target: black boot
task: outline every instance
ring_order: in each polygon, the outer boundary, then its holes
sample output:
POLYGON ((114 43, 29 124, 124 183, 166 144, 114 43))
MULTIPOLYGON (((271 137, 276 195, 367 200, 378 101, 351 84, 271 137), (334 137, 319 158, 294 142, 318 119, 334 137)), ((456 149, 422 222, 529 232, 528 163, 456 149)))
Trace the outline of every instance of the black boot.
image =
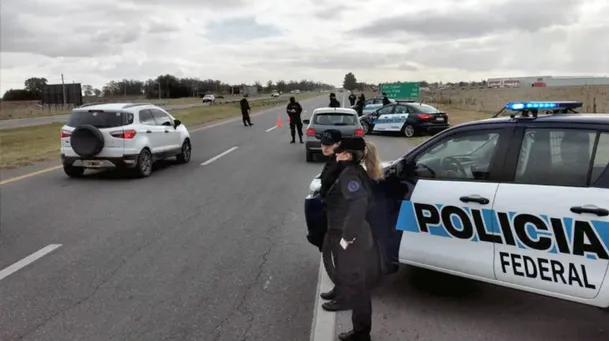
POLYGON ((320 294, 320 297, 325 300, 333 300, 335 299, 337 295, 336 293, 336 289, 334 286, 334 288, 327 292, 323 293, 320 294))
POLYGON ((369 333, 356 333, 354 330, 347 332, 339 334, 338 338, 342 341, 369 341, 371 340, 370 335, 369 333))
POLYGON ((343 302, 335 300, 332 300, 323 304, 322 303, 322 308, 327 311, 333 312, 351 310, 352 308, 347 304, 343 302))

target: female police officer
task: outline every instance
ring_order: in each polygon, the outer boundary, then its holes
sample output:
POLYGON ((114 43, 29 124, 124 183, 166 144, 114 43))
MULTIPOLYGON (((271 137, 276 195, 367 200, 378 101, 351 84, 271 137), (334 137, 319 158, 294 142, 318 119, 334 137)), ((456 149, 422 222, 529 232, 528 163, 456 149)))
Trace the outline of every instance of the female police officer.
POLYGON ((353 330, 339 335, 339 340, 350 341, 370 340, 371 322, 371 299, 370 295, 371 285, 376 284, 380 275, 380 261, 379 256, 370 226, 366 220, 368 201, 371 194, 371 179, 378 180, 381 176, 381 166, 376 157, 376 153, 366 154, 366 143, 362 137, 342 138, 340 143, 335 149, 336 159, 341 170, 335 183, 329 190, 325 199, 328 223, 328 233, 340 234, 339 248, 337 253, 338 293, 336 300, 324 303, 322 307, 326 310, 333 311, 352 309, 352 316, 353 330), (363 160, 366 164, 366 171, 361 165, 363 160))

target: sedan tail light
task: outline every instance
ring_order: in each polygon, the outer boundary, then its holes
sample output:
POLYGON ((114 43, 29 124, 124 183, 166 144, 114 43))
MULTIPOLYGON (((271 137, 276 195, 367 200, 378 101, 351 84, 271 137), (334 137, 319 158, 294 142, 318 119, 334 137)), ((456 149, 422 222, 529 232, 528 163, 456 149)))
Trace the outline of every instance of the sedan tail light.
POLYGON ((418 114, 417 116, 422 120, 431 120, 435 118, 435 115, 433 114, 418 114))
POLYGON ((71 135, 71 131, 66 130, 62 129, 60 133, 60 138, 64 138, 72 136, 71 135))
POLYGON ((131 129, 129 130, 128 130, 113 132, 109 133, 112 134, 110 135, 116 138, 128 139, 132 139, 135 137, 136 133, 136 131, 131 129))
POLYGON ((357 136, 363 136, 365 135, 365 131, 363 129, 359 128, 357 130, 356 128, 354 135, 357 136))
POLYGON ((306 131, 306 135, 309 136, 315 136, 315 130, 312 128, 308 128, 306 131))

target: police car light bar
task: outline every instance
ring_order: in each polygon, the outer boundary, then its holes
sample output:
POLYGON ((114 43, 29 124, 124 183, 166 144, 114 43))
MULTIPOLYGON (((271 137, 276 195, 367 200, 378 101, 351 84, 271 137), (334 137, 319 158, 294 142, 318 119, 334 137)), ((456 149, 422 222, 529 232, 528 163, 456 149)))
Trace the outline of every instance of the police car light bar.
POLYGON ((529 102, 513 102, 507 103, 503 108, 516 111, 528 110, 533 109, 574 109, 579 108, 583 106, 583 102, 571 101, 551 101, 546 102, 538 101, 533 101, 529 102))

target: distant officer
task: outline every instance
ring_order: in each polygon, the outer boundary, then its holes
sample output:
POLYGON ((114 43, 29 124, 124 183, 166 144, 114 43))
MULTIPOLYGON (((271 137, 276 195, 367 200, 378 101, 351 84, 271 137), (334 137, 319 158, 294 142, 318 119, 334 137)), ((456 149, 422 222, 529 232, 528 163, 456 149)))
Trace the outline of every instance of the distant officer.
POLYGON ((329 107, 331 107, 340 108, 341 106, 340 102, 336 99, 336 97, 335 93, 331 93, 329 97, 330 97, 330 102, 329 107))
POLYGON ((295 143, 295 130, 299 131, 298 132, 300 143, 304 143, 303 140, 303 130, 302 132, 303 124, 301 118, 301 114, 303 110, 301 105, 296 101, 294 97, 290 97, 286 110, 288 114, 290 122, 290 130, 292 139, 290 143, 295 143))
POLYGON ((354 106, 356 101, 357 97, 352 91, 351 93, 348 97, 348 99, 350 103, 351 106, 354 106))
POLYGON ((366 143, 362 137, 342 138, 340 143, 334 150, 337 162, 341 170, 337 181, 328 192, 325 200, 328 224, 328 234, 339 236, 338 245, 333 245, 333 254, 337 254, 336 262, 338 295, 335 300, 324 303, 321 308, 328 311, 352 310, 352 318, 353 330, 340 334, 339 339, 345 341, 369 341, 370 337, 372 318, 372 312, 370 291, 378 282, 381 276, 380 267, 380 255, 370 226, 366 219, 369 203, 372 193, 372 180, 377 180, 382 176, 378 159, 373 155, 366 152, 367 148, 366 143), (361 166, 362 161, 366 164, 366 170, 361 166))
POLYGON ((247 99, 247 94, 245 94, 240 102, 241 112, 244 126, 252 126, 253 124, 250 119, 250 115, 251 108, 247 99))
POLYGON ((383 103, 382 101, 383 106, 390 104, 391 102, 388 97, 386 93, 383 92, 382 94, 383 96, 383 103))
POLYGON ((356 110, 358 114, 358 116, 362 116, 363 114, 363 110, 365 106, 365 103, 366 99, 364 94, 362 93, 361 93, 357 101, 356 108, 356 110))

